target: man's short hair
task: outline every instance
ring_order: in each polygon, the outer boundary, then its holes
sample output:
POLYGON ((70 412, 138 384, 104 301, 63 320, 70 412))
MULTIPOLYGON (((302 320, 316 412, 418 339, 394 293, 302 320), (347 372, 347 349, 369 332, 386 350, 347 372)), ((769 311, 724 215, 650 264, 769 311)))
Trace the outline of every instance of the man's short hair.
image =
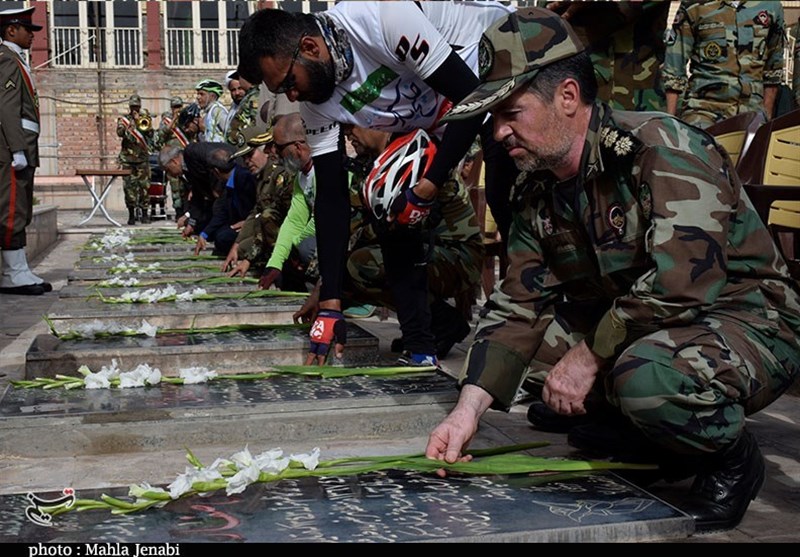
POLYGON ((302 36, 320 36, 321 34, 313 16, 309 14, 288 12, 280 9, 274 9, 264 8, 253 13, 245 22, 240 30, 239 37, 239 65, 237 69, 239 74, 252 84, 257 84, 263 81, 260 63, 261 57, 291 57, 296 49, 302 36))
POLYGON ((566 79, 571 78, 576 80, 580 87, 580 99, 585 104, 593 104, 597 96, 598 85, 590 55, 585 51, 572 57, 557 61, 543 68, 530 83, 529 90, 536 95, 544 102, 548 104, 552 103, 558 85, 566 79))
POLYGON ((161 149, 158 156, 159 164, 162 168, 166 167, 168 163, 180 155, 182 156, 183 148, 177 145, 168 145, 161 149))
POLYGON ((229 149, 218 148, 220 149, 215 149, 208 154, 208 163, 210 167, 224 173, 230 172, 235 167, 235 160, 231 157, 231 153, 229 149))

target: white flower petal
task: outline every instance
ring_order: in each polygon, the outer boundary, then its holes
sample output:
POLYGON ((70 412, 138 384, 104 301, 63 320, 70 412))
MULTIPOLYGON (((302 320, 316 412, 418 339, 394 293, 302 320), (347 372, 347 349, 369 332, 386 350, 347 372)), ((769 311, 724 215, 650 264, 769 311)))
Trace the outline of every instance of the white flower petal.
POLYGON ((260 476, 260 471, 256 465, 253 462, 251 465, 241 469, 233 476, 227 480, 226 494, 230 496, 231 495, 243 492, 247 486, 257 481, 260 476))
POLYGON ((320 449, 315 447, 309 454, 298 454, 300 455, 293 454, 290 456, 290 460, 299 463, 303 465, 305 469, 310 470, 315 470, 319 463, 320 449))

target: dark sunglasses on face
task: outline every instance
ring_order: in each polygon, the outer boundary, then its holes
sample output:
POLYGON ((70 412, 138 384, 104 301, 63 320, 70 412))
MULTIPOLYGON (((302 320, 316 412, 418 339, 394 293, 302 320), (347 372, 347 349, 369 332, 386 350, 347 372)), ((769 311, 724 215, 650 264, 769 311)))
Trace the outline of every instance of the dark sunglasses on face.
POLYGON ((296 49, 295 50, 285 77, 274 91, 277 94, 284 94, 296 86, 296 78, 292 71, 300 52, 302 41, 307 35, 303 34, 300 38, 296 49))

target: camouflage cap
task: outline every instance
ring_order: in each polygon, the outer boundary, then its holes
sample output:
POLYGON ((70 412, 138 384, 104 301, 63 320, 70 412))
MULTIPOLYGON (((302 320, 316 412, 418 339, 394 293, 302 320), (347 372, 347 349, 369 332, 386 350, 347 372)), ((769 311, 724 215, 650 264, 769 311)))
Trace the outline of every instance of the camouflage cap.
POLYGON ((174 96, 170 98, 170 106, 171 108, 175 108, 182 107, 184 103, 183 102, 182 98, 177 96, 174 96))
POLYGON ((468 118, 488 111, 535 77, 540 69, 552 63, 578 54, 584 50, 584 45, 568 23, 556 13, 543 8, 525 8, 520 9, 497 21, 483 33, 479 45, 479 76, 481 83, 475 90, 447 113, 443 119, 445 121, 468 118))
POLYGON ((138 94, 134 94, 129 97, 129 106, 141 106, 142 102, 140 97, 138 94))
POLYGON ((272 129, 262 125, 253 125, 243 129, 237 135, 237 151, 231 155, 231 158, 237 158, 248 154, 259 146, 263 146, 273 142, 273 134, 272 129))

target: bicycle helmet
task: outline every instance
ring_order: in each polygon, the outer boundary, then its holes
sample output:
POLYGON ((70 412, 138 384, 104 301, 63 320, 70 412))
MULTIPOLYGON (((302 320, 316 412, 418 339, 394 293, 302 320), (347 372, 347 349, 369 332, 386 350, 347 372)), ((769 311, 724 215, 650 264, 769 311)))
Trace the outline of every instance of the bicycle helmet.
POLYGON ((408 189, 414 186, 424 175, 430 167, 436 152, 436 146, 424 130, 420 129, 394 140, 376 160, 363 186, 362 194, 366 207, 380 220, 387 216, 394 201, 408 189))
POLYGON ((223 93, 223 86, 217 81, 210 79, 204 79, 196 84, 195 89, 214 93, 219 97, 221 97, 223 93))

